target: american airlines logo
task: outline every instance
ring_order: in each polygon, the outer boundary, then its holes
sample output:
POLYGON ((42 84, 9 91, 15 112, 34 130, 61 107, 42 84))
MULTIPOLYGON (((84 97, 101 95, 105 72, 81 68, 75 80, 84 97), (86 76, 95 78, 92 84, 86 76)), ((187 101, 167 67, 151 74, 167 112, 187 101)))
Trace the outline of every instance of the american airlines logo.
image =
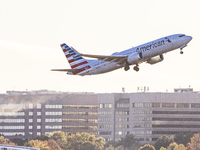
POLYGON ((163 40, 159 41, 153 42, 152 43, 145 46, 139 47, 135 50, 138 52, 143 51, 146 51, 160 46, 165 44, 165 41, 163 40))

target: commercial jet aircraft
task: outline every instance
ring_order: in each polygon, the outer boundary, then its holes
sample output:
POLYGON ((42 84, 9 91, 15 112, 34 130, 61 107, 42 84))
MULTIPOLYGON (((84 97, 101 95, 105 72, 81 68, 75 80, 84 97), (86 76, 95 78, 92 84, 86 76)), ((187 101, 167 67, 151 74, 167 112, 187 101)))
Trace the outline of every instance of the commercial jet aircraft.
POLYGON ((102 55, 80 54, 72 47, 70 47, 64 43, 65 44, 61 44, 61 47, 71 67, 71 69, 52 69, 52 71, 63 71, 70 75, 82 75, 80 76, 89 75, 100 74, 108 72, 124 67, 125 71, 129 70, 131 65, 134 65, 133 69, 136 71, 139 71, 139 65, 143 62, 145 62, 151 64, 155 64, 159 62, 163 61, 164 57, 163 54, 176 49, 180 49, 180 53, 183 54, 183 53, 182 49, 187 46, 188 43, 192 40, 192 36, 187 36, 184 34, 176 34, 168 36, 167 36, 135 47, 119 52, 114 53, 111 55, 106 55, 108 56, 102 55), (96 58, 96 60, 89 60, 82 57, 96 58))

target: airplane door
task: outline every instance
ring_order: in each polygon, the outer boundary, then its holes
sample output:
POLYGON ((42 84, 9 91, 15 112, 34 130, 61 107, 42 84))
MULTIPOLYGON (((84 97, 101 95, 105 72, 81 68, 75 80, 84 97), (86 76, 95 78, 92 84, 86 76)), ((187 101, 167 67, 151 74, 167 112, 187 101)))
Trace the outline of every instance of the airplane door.
POLYGON ((172 39, 168 38, 167 36, 165 39, 165 41, 166 45, 168 49, 169 49, 173 48, 173 44, 172 39))

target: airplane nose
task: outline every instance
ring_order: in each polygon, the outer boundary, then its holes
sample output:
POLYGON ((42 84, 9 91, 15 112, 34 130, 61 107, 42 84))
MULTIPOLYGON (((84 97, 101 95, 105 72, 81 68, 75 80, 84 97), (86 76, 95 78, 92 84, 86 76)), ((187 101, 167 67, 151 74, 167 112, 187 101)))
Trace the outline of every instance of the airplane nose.
POLYGON ((193 39, 192 38, 191 36, 186 36, 188 42, 189 42, 193 39))

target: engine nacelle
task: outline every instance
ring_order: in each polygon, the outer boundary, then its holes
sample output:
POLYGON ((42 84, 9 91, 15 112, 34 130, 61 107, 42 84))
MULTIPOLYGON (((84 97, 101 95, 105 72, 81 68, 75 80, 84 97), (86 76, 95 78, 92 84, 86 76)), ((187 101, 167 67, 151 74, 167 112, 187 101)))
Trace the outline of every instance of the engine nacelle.
POLYGON ((137 62, 139 60, 143 59, 143 55, 142 52, 138 52, 140 53, 135 53, 128 56, 127 60, 129 64, 133 64, 137 62))
POLYGON ((148 60, 147 63, 151 64, 155 64, 164 60, 164 56, 163 55, 159 55, 154 57, 153 57, 148 60))

